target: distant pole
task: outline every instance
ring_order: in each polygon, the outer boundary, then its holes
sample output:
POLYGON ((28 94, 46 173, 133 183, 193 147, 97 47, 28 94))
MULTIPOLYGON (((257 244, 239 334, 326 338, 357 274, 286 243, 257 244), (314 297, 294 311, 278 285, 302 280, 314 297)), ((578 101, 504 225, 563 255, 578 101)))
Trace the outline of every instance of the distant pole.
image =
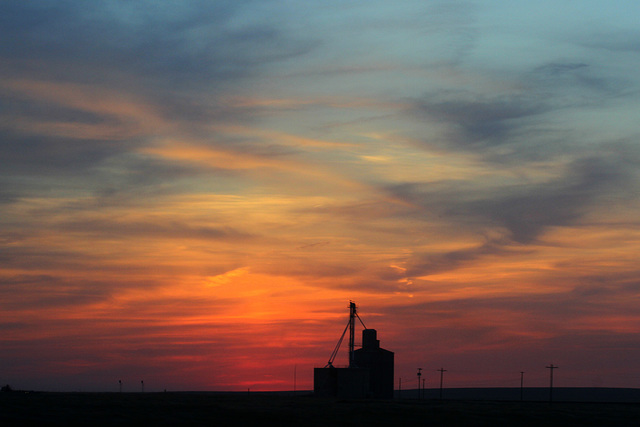
POLYGON ((398 397, 401 398, 402 396, 402 379, 400 376, 399 381, 399 392, 398 397))
POLYGON ((294 395, 296 391, 297 381, 297 365, 294 364, 294 395))
POLYGON ((441 367, 438 371, 440 372, 440 389, 439 396, 440 400, 442 400, 443 390, 443 373, 447 371, 442 368, 441 367))
POLYGON ((119 385, 119 391, 121 394, 122 390, 122 381, 120 380, 118 381, 119 385))
POLYGON ((141 392, 144 392, 144 382, 145 381, 141 380, 141 392))
POLYGON ((551 364, 545 368, 551 369, 550 370, 550 379, 549 398, 549 399, 550 404, 553 400, 553 371, 559 367, 552 364, 551 364))
POLYGON ((425 384, 426 378, 423 378, 422 381, 422 398, 424 398, 425 384))
POLYGON ((418 388, 418 399, 421 399, 421 393, 420 389, 421 383, 421 372, 423 368, 418 368, 417 374, 418 388))
POLYGON ((523 377, 525 372, 521 371, 520 374, 520 401, 523 401, 523 377))

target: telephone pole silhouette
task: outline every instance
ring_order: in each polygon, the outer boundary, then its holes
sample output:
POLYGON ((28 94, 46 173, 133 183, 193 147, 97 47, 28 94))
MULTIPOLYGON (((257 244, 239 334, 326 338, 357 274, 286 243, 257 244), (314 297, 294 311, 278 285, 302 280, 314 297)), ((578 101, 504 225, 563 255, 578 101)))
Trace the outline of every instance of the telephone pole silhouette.
POLYGON ((551 364, 545 368, 550 369, 550 379, 549 398, 549 399, 550 404, 553 400, 553 371, 559 367, 552 364, 551 364))
POLYGON ((520 401, 523 401, 523 385, 524 371, 521 371, 520 374, 520 401))
POLYGON ((418 399, 420 399, 422 398, 421 393, 421 377, 422 373, 420 372, 424 369, 422 368, 418 368, 417 374, 418 388, 418 399))
POLYGON ((441 369, 436 370, 440 372, 440 386, 439 395, 439 399, 442 400, 443 390, 443 373, 447 371, 442 368, 439 368, 441 369))

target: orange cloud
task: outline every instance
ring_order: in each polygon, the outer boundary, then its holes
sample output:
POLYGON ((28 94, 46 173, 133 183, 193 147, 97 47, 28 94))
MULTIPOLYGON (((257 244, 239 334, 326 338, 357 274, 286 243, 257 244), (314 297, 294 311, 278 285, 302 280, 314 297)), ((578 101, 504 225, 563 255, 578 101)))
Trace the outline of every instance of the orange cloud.
POLYGON ((107 88, 87 84, 32 80, 7 79, 0 82, 0 90, 7 94, 91 113, 110 120, 106 123, 87 124, 69 120, 48 121, 35 118, 14 117, 12 121, 8 121, 4 124, 27 133, 36 133, 73 138, 107 139, 116 138, 121 139, 135 137, 144 134, 152 134, 168 128, 169 124, 161 118, 153 108, 130 95, 107 88))

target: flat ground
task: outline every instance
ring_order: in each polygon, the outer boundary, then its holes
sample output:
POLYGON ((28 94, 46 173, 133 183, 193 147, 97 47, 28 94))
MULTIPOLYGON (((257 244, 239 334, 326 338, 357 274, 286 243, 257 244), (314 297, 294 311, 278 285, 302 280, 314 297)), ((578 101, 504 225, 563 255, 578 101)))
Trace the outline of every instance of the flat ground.
POLYGON ((81 393, 12 392, 0 394, 0 425, 48 425, 121 426, 125 425, 166 426, 344 426, 502 426, 640 426, 640 403, 562 403, 459 400, 410 399, 389 401, 320 399, 312 396, 267 394, 169 393, 81 393))

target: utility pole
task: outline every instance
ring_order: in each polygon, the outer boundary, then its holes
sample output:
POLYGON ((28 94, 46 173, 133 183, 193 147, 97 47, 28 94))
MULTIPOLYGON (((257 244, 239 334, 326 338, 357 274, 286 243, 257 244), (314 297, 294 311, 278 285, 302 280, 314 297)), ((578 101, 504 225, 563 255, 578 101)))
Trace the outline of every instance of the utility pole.
POLYGON ((141 380, 141 392, 144 392, 144 382, 145 381, 141 380))
POLYGON ((120 380, 118 381, 119 385, 119 391, 121 394, 122 390, 122 381, 120 380))
POLYGON ((418 384, 418 399, 421 399, 421 388, 420 390, 421 382, 421 372, 423 368, 418 368, 417 376, 418 384))
POLYGON ((553 371, 559 367, 552 364, 551 364, 545 368, 551 369, 550 370, 550 379, 549 398, 549 402, 551 403, 553 399, 553 371))
POLYGON ((442 400, 443 386, 443 373, 447 371, 442 368, 441 367, 438 371, 440 372, 440 389, 439 396, 440 400, 442 400))
POLYGON ((521 371, 520 374, 520 401, 523 401, 523 383, 524 371, 521 371))

